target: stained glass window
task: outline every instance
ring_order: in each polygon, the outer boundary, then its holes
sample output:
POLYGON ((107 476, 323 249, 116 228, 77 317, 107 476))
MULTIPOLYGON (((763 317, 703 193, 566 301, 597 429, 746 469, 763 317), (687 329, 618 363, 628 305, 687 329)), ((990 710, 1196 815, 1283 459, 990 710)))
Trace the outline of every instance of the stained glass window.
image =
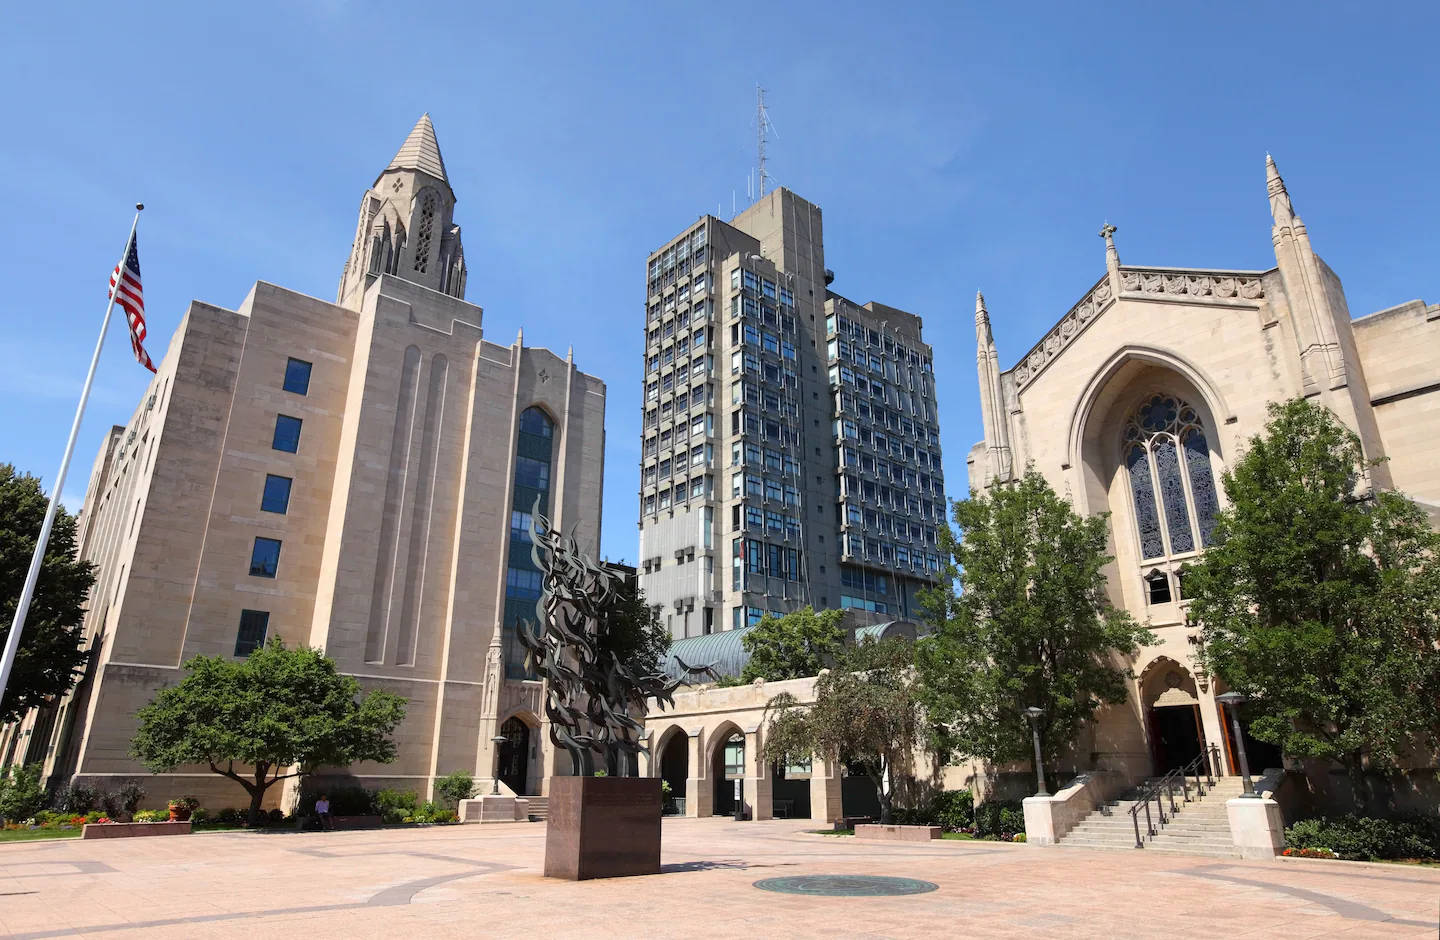
POLYGON ((1142 558, 1148 559, 1163 556, 1164 551, 1155 504, 1149 462, 1145 448, 1137 445, 1131 447, 1127 459, 1135 505, 1137 524, 1139 528, 1142 558))
POLYGON ((1158 393, 1144 400, 1122 430, 1121 445, 1131 485, 1142 560, 1192 552, 1209 544, 1218 510, 1218 500, 1203 423, 1197 411, 1182 399, 1158 393))
POLYGON ((1207 442, 1203 431, 1199 426, 1188 429, 1184 434, 1183 443, 1202 547, 1209 544, 1215 523, 1215 517, 1219 508, 1215 484, 1210 464, 1207 442))

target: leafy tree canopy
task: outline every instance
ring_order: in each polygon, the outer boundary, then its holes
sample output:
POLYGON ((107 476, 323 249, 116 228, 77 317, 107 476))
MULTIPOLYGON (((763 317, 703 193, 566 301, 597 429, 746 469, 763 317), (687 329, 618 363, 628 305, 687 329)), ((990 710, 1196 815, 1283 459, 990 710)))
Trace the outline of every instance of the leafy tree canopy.
POLYGON ((1080 517, 1032 467, 1021 478, 954 504, 954 519, 961 533, 958 542, 946 528, 941 531, 942 546, 953 559, 950 582, 958 575, 961 590, 939 587, 923 598, 936 631, 919 642, 917 657, 932 746, 945 758, 977 758, 996 763, 1033 759, 1032 731, 1021 710, 1036 705, 1045 711, 1039 723, 1044 754, 1054 760, 1102 705, 1124 703, 1131 673, 1124 661, 1155 640, 1148 629, 1108 603, 1105 587, 1107 516, 1080 517))
POLYGON ((383 690, 373 690, 360 699, 357 679, 337 672, 334 661, 308 646, 288 649, 279 638, 274 638, 240 662, 222 657, 197 656, 185 664, 187 675, 176 685, 162 690, 137 713, 140 727, 131 744, 132 755, 155 772, 167 772, 180 765, 199 764, 242 785, 251 797, 250 820, 256 823, 265 791, 277 781, 309 773, 321 766, 344 766, 359 760, 391 762, 397 751, 389 736, 405 716, 405 699, 383 690))
POLYGON ((632 578, 621 582, 605 623, 605 632, 601 640, 602 649, 614 653, 618 660, 635 675, 649 675, 662 671, 671 642, 671 635, 661 622, 658 612, 648 604, 644 594, 632 578))
POLYGON ((1344 764, 1358 785, 1366 768, 1390 769, 1408 749, 1424 740, 1435 746, 1440 727, 1440 540, 1417 505, 1394 491, 1367 492, 1360 440, 1327 410, 1300 399, 1271 405, 1269 424, 1222 479, 1230 506, 1219 514, 1212 543, 1189 573, 1190 616, 1202 625, 1206 666, 1250 699, 1251 733, 1292 755, 1328 759, 1344 764))
MULTIPOLYGON (((15 720, 31 708, 45 704, 70 690, 83 672, 90 653, 82 649, 84 605, 94 579, 93 566, 76 558, 76 522, 63 508, 58 506, 44 559, 3 701, 0 701, 0 725, 15 720)), ((18 473, 12 464, 0 464, 0 646, 7 640, 49 501, 36 477, 18 473)))
POLYGON ((845 632, 841 626, 845 612, 837 609, 818 612, 808 605, 801 610, 778 617, 767 614, 742 640, 742 645, 751 655, 740 676, 742 682, 751 682, 758 678, 775 681, 814 676, 831 663, 844 644, 845 632))
POLYGON ((766 760, 791 763, 814 756, 847 765, 860 765, 874 784, 880 801, 882 823, 891 822, 895 789, 902 777, 912 773, 915 749, 923 743, 921 708, 914 667, 914 645, 908 639, 892 638, 839 649, 834 667, 821 673, 816 680, 814 705, 804 706, 789 692, 775 696, 767 706, 768 721, 763 750, 766 760))

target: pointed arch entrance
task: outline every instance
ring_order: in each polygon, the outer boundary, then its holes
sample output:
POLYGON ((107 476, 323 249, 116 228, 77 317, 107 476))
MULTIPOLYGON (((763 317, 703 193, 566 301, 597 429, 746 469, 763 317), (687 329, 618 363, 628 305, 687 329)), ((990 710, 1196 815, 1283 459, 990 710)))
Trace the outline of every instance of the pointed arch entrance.
POLYGON ((670 793, 663 806, 663 813, 674 815, 686 815, 687 780, 689 776, 689 736, 680 728, 674 727, 661 737, 659 752, 659 776, 669 785, 670 793))
POLYGON ((501 781, 517 795, 529 794, 530 728, 518 715, 509 718, 501 725, 500 734, 506 740, 499 746, 498 761, 498 775, 501 781))
POLYGON ((1160 775, 1185 766, 1208 751, 1201 708, 1195 680, 1189 669, 1169 657, 1161 656, 1152 661, 1141 674, 1140 684, 1154 773, 1160 775))
POLYGON ((746 756, 746 746, 745 735, 738 726, 727 724, 716 731, 710 757, 710 766, 713 789, 712 814, 718 816, 734 815, 736 807, 736 781, 743 781, 746 756))

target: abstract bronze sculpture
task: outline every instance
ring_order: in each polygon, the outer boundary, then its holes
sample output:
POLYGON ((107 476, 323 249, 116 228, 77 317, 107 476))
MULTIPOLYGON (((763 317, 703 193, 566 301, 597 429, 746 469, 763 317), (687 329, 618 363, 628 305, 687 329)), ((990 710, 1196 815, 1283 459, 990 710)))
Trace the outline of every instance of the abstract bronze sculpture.
POLYGON ((536 501, 531 517, 532 560, 542 573, 542 594, 536 605, 537 634, 523 621, 517 627, 518 638, 526 652, 527 665, 546 681, 545 706, 552 744, 570 753, 574 776, 593 776, 597 754, 618 770, 618 776, 638 776, 638 754, 645 749, 642 723, 633 716, 646 714, 646 698, 654 698, 660 706, 673 705, 673 691, 680 682, 657 669, 642 671, 622 661, 610 644, 611 630, 622 613, 625 600, 620 578, 581 552, 574 537, 557 532, 536 501))

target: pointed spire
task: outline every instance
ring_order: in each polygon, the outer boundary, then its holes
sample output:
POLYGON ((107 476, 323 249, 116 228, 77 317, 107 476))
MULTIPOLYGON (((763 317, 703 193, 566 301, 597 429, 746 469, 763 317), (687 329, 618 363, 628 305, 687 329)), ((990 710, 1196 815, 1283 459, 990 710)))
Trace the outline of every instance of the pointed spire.
POLYGON ((567 351, 567 355, 566 359, 567 363, 573 363, 573 344, 568 347, 567 351))
POLYGON ((448 179, 433 125, 428 112, 421 116, 388 166, 386 172, 393 170, 418 170, 448 184, 448 179))
POLYGON ((988 324, 989 320, 988 313, 982 291, 977 291, 976 297, 975 318, 977 325, 983 322, 988 324))
POLYGON ((517 331, 517 338, 514 344, 518 347, 523 347, 524 343, 523 338, 523 327, 517 331))
POLYGON ((1295 220, 1294 209, 1283 180, 1279 173, 1278 168, 1272 156, 1267 152, 1266 162, 1267 189, 1274 225, 1278 227, 1288 225, 1295 220))
POLYGON ((1119 229, 1107 220, 1098 234, 1105 240, 1106 250, 1106 260, 1107 270, 1114 272, 1120 266, 1120 262, 1117 250, 1113 240, 1113 235, 1119 229))
POLYGON ((983 355, 986 347, 993 344, 989 315, 982 292, 977 291, 975 309, 975 321, 977 342, 983 355))

